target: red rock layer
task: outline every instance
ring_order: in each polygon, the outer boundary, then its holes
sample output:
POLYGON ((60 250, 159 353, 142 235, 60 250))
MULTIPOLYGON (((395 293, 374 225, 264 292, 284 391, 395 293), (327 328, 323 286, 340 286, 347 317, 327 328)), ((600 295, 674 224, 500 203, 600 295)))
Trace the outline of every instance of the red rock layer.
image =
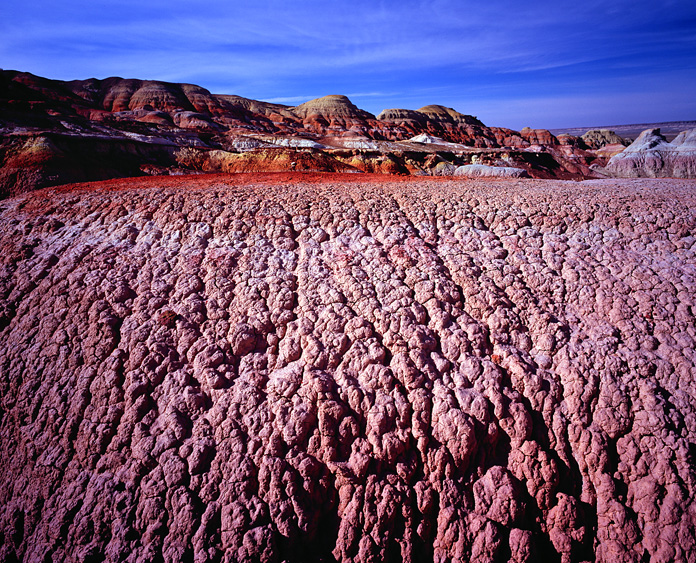
MULTIPOLYGON (((177 149, 236 152, 254 144, 268 148, 267 138, 316 146, 311 150, 322 151, 320 144, 360 147, 361 142, 383 158, 367 157, 367 164, 356 163, 358 169, 396 173, 425 172, 404 160, 403 151, 419 152, 417 142, 405 146, 373 141, 403 141, 422 135, 438 138, 458 146, 443 146, 440 150, 451 153, 471 147, 492 150, 492 154, 480 154, 476 157, 494 161, 502 157, 495 150, 535 151, 535 155, 522 155, 514 162, 495 162, 497 166, 512 165, 525 168, 532 177, 595 177, 590 166, 598 157, 583 150, 579 143, 565 141, 563 145, 547 131, 526 129, 519 133, 508 129, 485 126, 476 118, 442 106, 430 105, 417 110, 387 109, 377 117, 358 108, 344 95, 327 96, 292 107, 246 99, 238 96, 216 95, 196 85, 120 78, 94 79, 66 82, 50 80, 14 71, 0 71, 0 128, 6 135, 0 139, 0 197, 46 186, 63 183, 151 173, 179 173, 192 170, 178 167, 177 149), (41 137, 53 133, 49 139, 59 150, 53 154, 46 153, 39 162, 26 146, 27 136, 41 137), (29 163, 25 168, 14 166, 20 160, 29 163)), ((454 166, 471 162, 471 154, 454 163, 451 155, 445 159, 454 166)), ((293 150, 273 161, 294 161, 293 150)), ((333 159, 324 153, 315 159, 324 163, 333 159)), ((327 170, 341 169, 332 164, 327 170)))
POLYGON ((430 105, 417 110, 391 109, 385 110, 379 114, 377 118, 378 122, 375 126, 384 138, 395 140, 404 140, 424 133, 441 138, 447 141, 483 148, 487 147, 516 146, 529 145, 517 133, 507 129, 497 128, 488 128, 475 117, 461 114, 452 109, 437 105, 430 105), (511 141, 514 136, 516 141, 511 141))
POLYGON ((691 561, 696 555, 696 524, 694 328, 696 198, 693 185, 659 180, 616 183, 389 181, 377 184, 329 174, 324 182, 303 182, 288 174, 275 183, 250 176, 144 180, 39 192, 0 203, 0 561, 348 561, 603 561, 691 561))
POLYGON ((345 96, 339 95, 332 95, 312 100, 291 109, 292 113, 302 119, 305 128, 324 136, 341 135, 352 135, 369 136, 370 129, 368 121, 375 121, 373 115, 358 108, 345 96))
MULTIPOLYGON (((527 146, 538 141, 537 137, 529 140, 518 133, 508 129, 487 127, 476 118, 439 105, 426 106, 417 111, 397 109, 385 110, 377 117, 358 108, 345 96, 335 95, 309 101, 294 108, 246 99, 238 96, 215 95, 200 86, 133 79, 112 78, 65 82, 48 80, 25 73, 3 70, 3 80, 11 84, 22 84, 28 92, 40 93, 44 100, 71 104, 71 110, 95 120, 107 120, 113 117, 162 124, 168 123, 192 130, 206 129, 243 130, 269 133, 304 134, 311 133, 317 136, 361 136, 373 139, 404 140, 424 133, 440 137, 447 141, 478 147, 527 146), (181 114, 193 115, 196 119, 181 118, 181 114)), ((555 138, 544 130, 541 135, 546 144, 557 144, 555 138)))

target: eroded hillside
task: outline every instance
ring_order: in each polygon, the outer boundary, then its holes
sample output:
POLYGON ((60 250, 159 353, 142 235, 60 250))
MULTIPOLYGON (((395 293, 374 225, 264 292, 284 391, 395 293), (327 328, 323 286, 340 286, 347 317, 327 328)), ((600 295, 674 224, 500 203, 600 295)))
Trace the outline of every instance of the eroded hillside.
POLYGON ((0 202, 0 561, 608 561, 692 561, 696 555, 695 471, 696 411, 694 297, 696 293, 696 183, 641 179, 591 182, 414 180, 283 175, 143 179, 41 191, 0 202))
POLYGON ((355 106, 345 95, 329 95, 292 107, 228 95, 216 95, 197 85, 117 78, 66 81, 52 80, 22 72, 0 70, 0 199, 44 187, 80 182, 149 175, 176 175, 203 172, 271 172, 296 170, 334 172, 359 172, 408 175, 452 175, 457 167, 472 164, 495 168, 512 166, 534 178, 576 179, 599 176, 591 165, 605 165, 609 156, 589 149, 581 138, 563 134, 558 139, 545 130, 524 128, 519 132, 506 128, 486 126, 475 117, 438 105, 429 105, 416 110, 388 109, 375 116, 355 106))

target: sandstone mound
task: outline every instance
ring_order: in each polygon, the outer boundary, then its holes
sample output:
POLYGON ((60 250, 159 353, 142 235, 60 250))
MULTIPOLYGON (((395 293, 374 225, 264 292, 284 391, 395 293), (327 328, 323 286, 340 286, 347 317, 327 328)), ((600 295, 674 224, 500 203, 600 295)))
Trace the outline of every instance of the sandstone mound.
POLYGON ((301 118, 308 128, 323 134, 348 134, 353 135, 368 132, 370 127, 366 121, 376 119, 373 115, 356 107, 345 95, 331 95, 309 101, 291 109, 294 114, 301 118))
POLYGON ((531 145, 540 145, 551 146, 558 145, 559 143, 558 139, 547 130, 543 129, 534 129, 526 127, 520 131, 520 135, 531 145))
POLYGON ((476 117, 462 114, 451 108, 439 105, 429 105, 423 107, 418 110, 398 109, 385 109, 377 115, 377 120, 386 122, 391 121, 418 127, 424 127, 430 119, 435 123, 444 123, 462 125, 472 125, 483 126, 483 123, 479 121, 476 117))
POLYGON ((391 121, 401 123, 407 123, 414 127, 422 126, 426 120, 426 115, 416 110, 402 109, 386 109, 378 114, 377 119, 380 121, 391 121))
POLYGON ((627 146, 631 144, 631 142, 621 137, 611 130, 605 129, 595 129, 588 131, 581 136, 582 139, 589 148, 597 150, 609 145, 620 145, 627 146))
POLYGON ((670 180, 568 184, 525 180, 476 183, 390 179, 380 186, 338 175, 320 183, 303 183, 287 174, 282 185, 242 176, 134 181, 33 193, 0 202, 0 561, 394 562, 591 561, 692 561, 696 555, 695 468, 696 408, 694 308, 696 255, 696 191, 670 180))
POLYGON ((696 151, 696 128, 681 132, 680 132, 674 140, 670 144, 675 147, 679 150, 684 151, 696 151))
POLYGON ((439 105, 429 105, 421 108, 417 111, 433 121, 444 123, 474 125, 483 126, 483 123, 479 121, 476 117, 462 114, 451 108, 449 108, 439 105))
POLYGON ((422 135, 440 138, 446 141, 480 147, 493 146, 499 146, 501 140, 509 130, 497 130, 485 126, 474 116, 461 114, 453 109, 438 105, 429 105, 418 110, 392 109, 383 110, 377 117, 377 121, 373 125, 381 134, 390 139, 405 140, 422 135))
POLYGON ((339 117, 361 119, 375 118, 372 114, 358 108, 345 95, 329 95, 317 99, 311 100, 293 108, 292 112, 299 116, 304 118, 315 115, 328 119, 339 117))
POLYGON ((587 147, 582 138, 566 133, 562 133, 555 137, 560 145, 576 147, 577 148, 585 148, 587 147))
POLYGON ((670 144, 661 134, 659 129, 649 129, 642 132, 634 142, 622 152, 612 157, 607 164, 605 171, 614 176, 621 177, 663 177, 696 178, 696 128, 680 133, 670 144))
POLYGON ((110 78, 103 80, 76 81, 69 83, 73 92, 90 101, 102 106, 107 111, 116 112, 143 109, 153 109, 166 112, 183 111, 196 111, 194 107, 179 84, 133 79, 110 78))
POLYGON ((172 114, 179 112, 196 112, 209 116, 218 115, 232 111, 232 104, 197 85, 171 83, 159 81, 128 79, 115 77, 102 80, 92 79, 81 81, 73 81, 65 83, 68 89, 85 100, 111 112, 121 112, 143 110, 154 110, 172 114))
POLYGON ((280 120, 284 118, 291 120, 297 120, 297 116, 290 111, 290 107, 284 105, 254 100, 235 95, 216 95, 216 97, 233 105, 242 107, 252 113, 260 114, 280 120))

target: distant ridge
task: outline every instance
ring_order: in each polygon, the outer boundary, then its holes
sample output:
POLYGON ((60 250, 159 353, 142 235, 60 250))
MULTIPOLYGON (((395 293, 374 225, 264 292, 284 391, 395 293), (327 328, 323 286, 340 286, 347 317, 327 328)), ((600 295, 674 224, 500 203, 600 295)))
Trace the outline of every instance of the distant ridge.
POLYGON ((116 77, 67 81, 53 80, 18 71, 0 71, 0 199, 47 186, 131 176, 189 174, 211 172, 335 171, 414 175, 453 175, 461 166, 476 165, 475 171, 498 176, 504 168, 519 169, 534 178, 580 179, 601 177, 609 159, 625 149, 625 138, 635 137, 644 129, 662 128, 667 139, 674 139, 678 132, 695 128, 696 121, 611 127, 618 135, 605 130, 582 136, 588 128, 565 129, 579 134, 555 136, 547 130, 525 127, 521 131, 487 126, 477 118, 440 105, 427 105, 417 110, 390 108, 376 116, 355 106, 346 95, 334 94, 307 101, 294 107, 227 95, 217 95, 198 85, 116 77))
POLYGON ((550 129, 549 131, 556 136, 560 134, 568 134, 576 136, 582 136, 586 131, 596 129, 608 129, 613 131, 623 138, 629 138, 634 141, 641 132, 650 129, 660 128, 662 134, 668 141, 672 141, 680 132, 696 127, 696 121, 674 121, 670 122, 664 122, 622 125, 579 127, 559 129, 550 129))

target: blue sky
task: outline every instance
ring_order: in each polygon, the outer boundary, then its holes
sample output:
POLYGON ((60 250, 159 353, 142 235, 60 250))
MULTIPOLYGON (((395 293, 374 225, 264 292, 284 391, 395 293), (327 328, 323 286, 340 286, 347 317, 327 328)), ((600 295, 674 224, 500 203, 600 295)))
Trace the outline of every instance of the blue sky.
POLYGON ((415 109, 428 104, 441 104, 478 117, 489 126, 554 128, 696 119, 696 3, 692 0, 577 1, 491 0, 479 2, 445 0, 417 1, 315 0, 195 1, 127 0, 107 4, 93 0, 9 1, 0 2, 0 66, 58 79, 116 76, 196 83, 216 93, 226 93, 293 105, 328 94, 347 94, 357 106, 376 114, 383 109, 397 107, 415 109))

